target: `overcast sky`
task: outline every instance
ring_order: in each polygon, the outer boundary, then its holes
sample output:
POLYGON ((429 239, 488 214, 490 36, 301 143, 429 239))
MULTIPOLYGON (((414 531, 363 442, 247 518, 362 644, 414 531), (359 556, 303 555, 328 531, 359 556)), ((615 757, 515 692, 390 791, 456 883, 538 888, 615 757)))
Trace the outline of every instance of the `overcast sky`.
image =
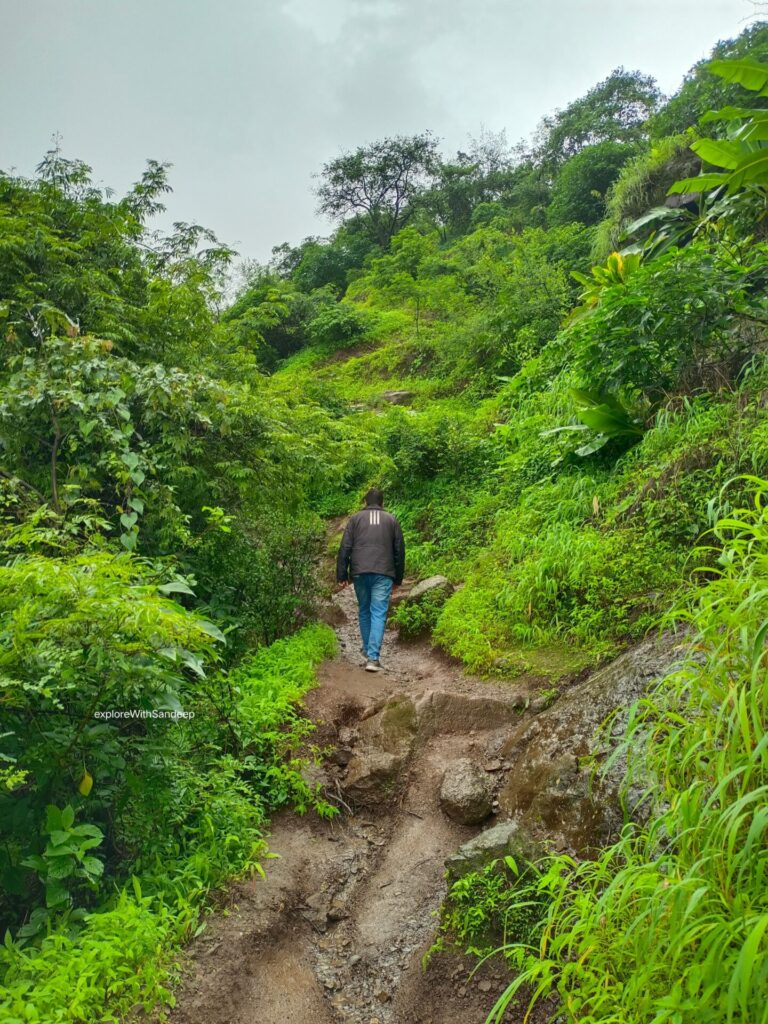
POLYGON ((677 88, 686 70, 719 40, 740 33, 754 9, 747 0, 644 0, 635 4, 592 0, 0 0, 3 48, 0 60, 0 168, 30 174, 56 132, 62 133, 64 153, 93 165, 95 178, 121 191, 139 176, 146 158, 171 161, 174 193, 168 200, 168 218, 201 222, 246 256, 267 259, 273 244, 328 232, 330 226, 315 215, 311 175, 341 150, 390 134, 433 130, 451 154, 484 127, 494 132, 505 128, 510 143, 529 135, 543 115, 572 101, 619 65, 653 74, 666 93, 677 88))

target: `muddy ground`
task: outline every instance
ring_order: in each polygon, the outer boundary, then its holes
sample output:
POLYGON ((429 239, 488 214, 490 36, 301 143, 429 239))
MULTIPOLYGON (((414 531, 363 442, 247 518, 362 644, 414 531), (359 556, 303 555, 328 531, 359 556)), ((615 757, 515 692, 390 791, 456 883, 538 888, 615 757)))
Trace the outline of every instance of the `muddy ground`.
MULTIPOLYGON (((439 808, 438 793, 443 772, 456 758, 469 756, 491 773, 500 771, 499 753, 511 726, 528 714, 540 691, 541 681, 526 678, 505 686, 467 678, 446 659, 423 644, 402 644, 388 631, 381 659, 387 670, 378 676, 363 672, 355 619, 354 596, 349 590, 334 598, 341 650, 338 658, 320 667, 318 688, 308 695, 307 706, 321 741, 337 741, 394 695, 409 696, 421 709, 420 724, 398 793, 389 803, 347 809, 331 822, 286 812, 273 819, 269 846, 276 859, 265 862, 266 876, 236 886, 229 895, 227 908, 211 916, 206 931, 191 945, 171 1021, 183 1024, 483 1024, 507 979, 501 960, 491 960, 470 977, 476 963, 455 954, 438 953, 424 970, 421 960, 434 941, 439 906, 445 893, 444 859, 480 830, 450 821, 439 808)), ((330 778, 344 801, 343 766, 330 778)), ((522 1011, 515 1007, 502 1018, 506 1023, 522 1021, 522 1011)))

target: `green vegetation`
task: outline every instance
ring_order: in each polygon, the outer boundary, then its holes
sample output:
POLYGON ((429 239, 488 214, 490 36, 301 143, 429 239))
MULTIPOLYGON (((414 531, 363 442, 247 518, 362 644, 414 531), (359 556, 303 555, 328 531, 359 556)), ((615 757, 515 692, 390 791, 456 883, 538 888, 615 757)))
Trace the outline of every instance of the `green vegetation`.
POLYGON ((716 559, 705 587, 669 616, 669 621, 692 627, 691 654, 639 704, 625 740, 632 778, 643 786, 646 824, 629 823, 618 842, 603 851, 596 860, 577 863, 565 856, 553 857, 541 878, 516 890, 521 907, 537 901, 546 906, 539 943, 515 942, 506 951, 518 975, 494 1008, 491 1020, 502 1020, 505 1007, 523 985, 530 985, 537 999, 555 991, 561 998, 570 1020, 591 1021, 758 1022, 768 1020, 768 966, 763 952, 768 923, 765 888, 768 767, 766 732, 766 592, 768 557, 768 482, 755 480, 755 504, 719 520, 704 556, 716 559))
MULTIPOLYGON (((8 721, 12 736, 21 736, 24 721, 37 722, 40 733, 29 752, 10 745, 4 759, 4 912, 18 918, 32 899, 36 908, 0 949, 2 1017, 9 1022, 114 1020, 138 1004, 149 1009, 157 1003, 171 1003, 172 947, 194 935, 208 893, 231 877, 262 870, 259 861, 268 855, 262 836, 269 810, 284 804, 328 814, 335 812, 301 776, 310 726, 295 707, 314 680, 313 666, 335 651, 335 637, 328 627, 310 626, 244 660, 236 670, 178 694, 195 718, 178 722, 142 719, 126 727, 93 718, 94 692, 84 693, 77 699, 57 688, 46 698, 31 690, 28 713, 15 709, 8 721), (66 726, 84 736, 76 742, 80 764, 76 772, 46 778, 46 767, 66 762, 66 726), (37 835, 38 807, 43 815, 37 835), (27 874, 35 872, 31 890, 27 874)), ((119 636, 103 658, 118 661, 119 636)), ((118 702, 140 707, 147 701, 127 695, 118 702)), ((134 667, 145 658, 135 637, 134 667)), ((157 615, 146 614, 150 625, 157 629, 157 615)))
POLYGON ((471 872, 453 882, 441 909, 440 936, 428 955, 450 946, 456 946, 475 956, 486 957, 502 944, 518 943, 531 946, 539 936, 545 905, 538 890, 531 887, 532 900, 522 900, 519 893, 530 884, 533 869, 519 867, 514 858, 508 856, 500 860, 494 860, 479 871, 471 872))
POLYGON ((445 938, 480 952, 503 940, 516 977, 497 1011, 528 981, 535 997, 555 992, 569 1021, 726 1024, 767 1019, 765 867, 765 483, 768 387, 765 98, 768 27, 759 25, 717 48, 713 67, 698 66, 667 103, 647 76, 621 69, 542 124, 527 151, 486 133, 449 158, 430 134, 379 140, 329 162, 319 176, 319 204, 339 222, 331 237, 277 246, 269 266, 245 265, 237 295, 224 300, 233 252, 198 224, 178 224, 168 237, 148 230, 168 185, 166 167, 154 162, 122 199, 94 186, 86 165, 49 152, 32 180, 0 173, 0 708, 0 918, 7 937, 0 956, 4 1021, 118 1020, 132 1007, 170 1001, 173 947, 194 933, 210 889, 259 867, 266 816, 277 806, 334 813, 301 772, 314 752, 300 705, 317 663, 335 650, 331 630, 312 624, 324 584, 316 578, 326 519, 350 512, 367 485, 382 485, 407 534, 410 575, 446 574, 458 587, 449 599, 396 613, 404 636, 431 629, 433 640, 481 676, 539 675, 554 700, 561 679, 616 652, 662 622, 689 622, 696 654, 635 710, 627 740, 631 769, 647 788, 643 814, 592 863, 554 858, 535 880, 491 869, 454 885, 443 921, 445 938))

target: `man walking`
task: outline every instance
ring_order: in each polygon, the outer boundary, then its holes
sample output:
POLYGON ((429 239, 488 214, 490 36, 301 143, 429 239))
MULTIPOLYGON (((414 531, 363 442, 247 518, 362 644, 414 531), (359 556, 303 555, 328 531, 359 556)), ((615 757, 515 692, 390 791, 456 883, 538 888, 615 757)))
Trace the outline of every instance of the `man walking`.
POLYGON ((395 516, 383 509, 383 492, 377 488, 371 488, 364 497, 365 508, 352 516, 346 526, 337 559, 337 581, 342 588, 348 586, 351 575, 359 606, 359 622, 362 641, 362 652, 366 658, 365 670, 371 672, 381 671, 379 658, 390 599, 394 586, 399 586, 403 580, 405 561, 405 547, 401 527, 395 516))

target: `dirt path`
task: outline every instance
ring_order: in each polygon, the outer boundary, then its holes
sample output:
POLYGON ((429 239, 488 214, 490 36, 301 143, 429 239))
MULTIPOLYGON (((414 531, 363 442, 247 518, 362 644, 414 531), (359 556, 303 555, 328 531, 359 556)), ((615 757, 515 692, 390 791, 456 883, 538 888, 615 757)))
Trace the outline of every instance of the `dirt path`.
MULTIPOLYGON (((347 591, 336 598, 341 654, 320 668, 320 685, 306 700, 321 740, 344 746, 355 741, 356 729, 389 698, 404 699, 418 709, 418 723, 398 797, 324 822, 311 815, 281 814, 274 819, 269 844, 277 859, 265 863, 267 877, 237 886, 229 910, 213 916, 205 933, 190 947, 188 968, 171 1021, 180 1024, 482 1024, 504 984, 501 963, 491 962, 469 980, 470 961, 443 953, 433 958, 425 974, 420 961, 434 939, 437 911, 445 891, 444 860, 450 853, 480 830, 452 823, 439 809, 438 792, 443 772, 457 757, 468 756, 494 772, 501 743, 537 689, 535 680, 504 686, 471 680, 426 646, 400 645, 389 632, 381 656, 387 671, 377 676, 363 672, 355 621, 353 596, 347 591)), ((343 781, 344 766, 334 769, 343 781)))

